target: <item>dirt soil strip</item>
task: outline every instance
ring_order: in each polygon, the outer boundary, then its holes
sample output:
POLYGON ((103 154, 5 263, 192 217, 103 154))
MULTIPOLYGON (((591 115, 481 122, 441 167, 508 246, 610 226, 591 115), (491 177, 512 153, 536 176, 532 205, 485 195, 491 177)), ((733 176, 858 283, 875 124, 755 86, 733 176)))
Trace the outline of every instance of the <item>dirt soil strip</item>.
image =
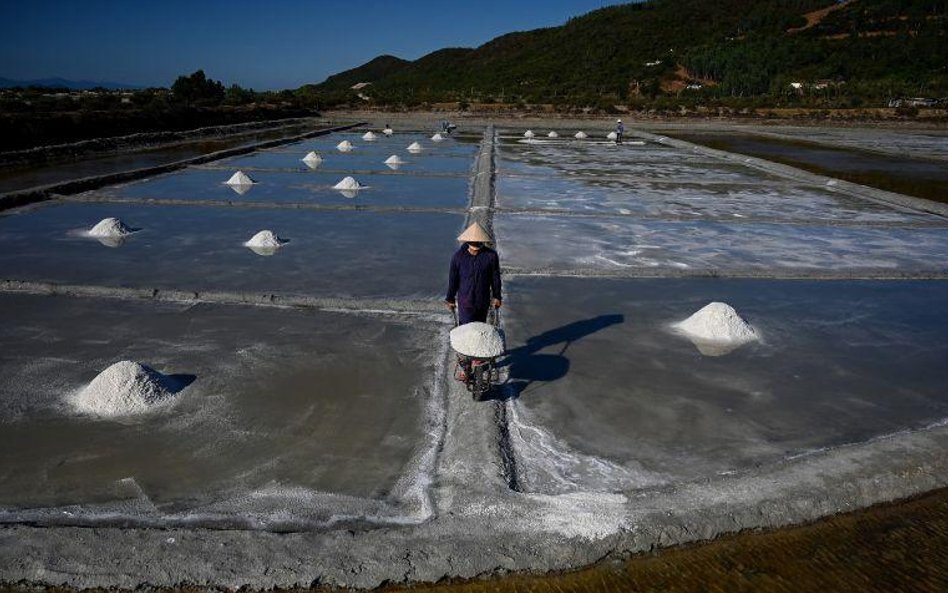
POLYGON ((0 281, 0 293, 15 293, 54 296, 118 299, 123 300, 149 300, 163 302, 192 303, 206 303, 234 305, 268 306, 288 308, 302 308, 337 311, 366 312, 403 316, 412 314, 425 315, 445 312, 442 304, 432 300, 362 299, 323 297, 288 294, 209 291, 196 291, 173 289, 113 287, 35 282, 5 279, 0 281))
POLYGON ((293 136, 218 151, 161 165, 89 177, 16 191, 0 195, 0 211, 50 199, 57 194, 72 194, 97 189, 104 186, 141 179, 155 175, 179 170, 192 165, 206 163, 228 157, 251 153, 257 150, 274 147, 357 127, 364 124, 360 122, 347 125, 321 129, 293 136))

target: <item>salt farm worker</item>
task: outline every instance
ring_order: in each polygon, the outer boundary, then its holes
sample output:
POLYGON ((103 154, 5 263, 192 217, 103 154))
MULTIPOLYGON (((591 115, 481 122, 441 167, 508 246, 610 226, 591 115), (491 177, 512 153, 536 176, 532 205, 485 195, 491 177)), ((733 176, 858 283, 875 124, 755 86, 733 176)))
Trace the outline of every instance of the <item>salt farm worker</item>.
POLYGON ((616 134, 616 144, 621 144, 622 142, 623 136, 625 129, 621 119, 617 119, 615 132, 616 134))
POLYGON ((463 245, 454 253, 450 265, 448 287, 445 302, 449 309, 458 311, 458 321, 461 325, 474 321, 486 322, 488 312, 491 304, 497 308, 501 308, 501 283, 499 258, 497 252, 484 244, 492 242, 492 237, 475 221, 457 238, 463 245))

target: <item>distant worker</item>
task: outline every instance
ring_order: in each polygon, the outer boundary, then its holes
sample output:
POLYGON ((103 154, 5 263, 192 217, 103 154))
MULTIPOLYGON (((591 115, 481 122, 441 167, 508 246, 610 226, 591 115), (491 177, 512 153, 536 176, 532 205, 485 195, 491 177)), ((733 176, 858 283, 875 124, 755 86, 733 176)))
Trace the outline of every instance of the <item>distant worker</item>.
POLYGON ((625 128, 623 123, 621 119, 617 119, 615 132, 616 136, 616 144, 622 144, 625 128))
POLYGON ((490 307, 500 308, 502 304, 500 266, 498 253, 485 245, 492 242, 492 237, 475 221, 457 239, 463 244, 454 254, 450 263, 448 285, 445 301, 448 308, 452 310, 457 309, 459 326, 474 321, 486 322, 490 307))

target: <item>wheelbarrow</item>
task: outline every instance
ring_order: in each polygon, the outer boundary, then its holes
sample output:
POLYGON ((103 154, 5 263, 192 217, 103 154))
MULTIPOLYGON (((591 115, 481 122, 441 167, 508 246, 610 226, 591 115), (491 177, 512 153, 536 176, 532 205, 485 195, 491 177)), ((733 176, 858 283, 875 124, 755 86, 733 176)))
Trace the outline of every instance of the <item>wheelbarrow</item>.
POLYGON ((457 355, 457 361, 455 369, 455 377, 462 381, 474 401, 480 401, 499 380, 499 370, 497 366, 497 360, 504 352, 502 336, 497 328, 499 323, 499 310, 492 306, 487 315, 487 323, 473 322, 464 326, 469 332, 478 332, 487 349, 479 352, 465 350, 460 344, 459 335, 455 333, 460 327, 456 309, 454 313, 455 329, 452 330, 451 343, 457 355))

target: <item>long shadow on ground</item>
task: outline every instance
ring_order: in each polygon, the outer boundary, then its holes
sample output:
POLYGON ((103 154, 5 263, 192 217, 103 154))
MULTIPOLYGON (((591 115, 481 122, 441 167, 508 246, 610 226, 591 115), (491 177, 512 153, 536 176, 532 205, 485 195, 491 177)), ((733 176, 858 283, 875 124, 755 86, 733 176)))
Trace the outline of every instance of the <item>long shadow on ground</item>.
POLYGON ((566 354, 567 350, 574 342, 608 327, 625 322, 624 316, 620 314, 608 314, 570 323, 529 338, 524 345, 509 351, 500 366, 509 368, 508 379, 504 384, 493 390, 485 399, 503 401, 517 398, 532 384, 538 382, 549 383, 560 379, 568 373, 570 368, 570 361, 566 354), (556 354, 540 353, 542 350, 559 344, 563 345, 556 354))

